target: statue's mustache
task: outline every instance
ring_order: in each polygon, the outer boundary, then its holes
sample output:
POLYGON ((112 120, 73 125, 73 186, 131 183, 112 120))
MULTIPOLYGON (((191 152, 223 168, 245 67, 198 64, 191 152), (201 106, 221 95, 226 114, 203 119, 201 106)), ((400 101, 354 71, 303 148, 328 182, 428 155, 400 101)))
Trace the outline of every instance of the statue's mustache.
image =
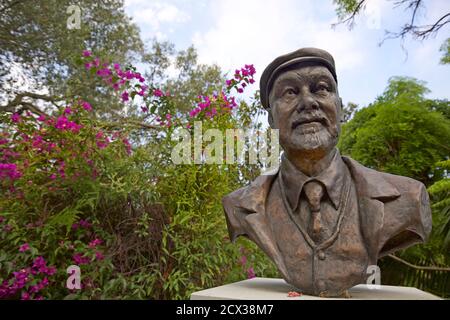
POLYGON ((292 129, 294 129, 300 125, 314 122, 318 122, 325 126, 326 127, 330 127, 331 123, 327 117, 323 115, 319 115, 312 114, 308 115, 301 116, 297 119, 292 122, 292 129))

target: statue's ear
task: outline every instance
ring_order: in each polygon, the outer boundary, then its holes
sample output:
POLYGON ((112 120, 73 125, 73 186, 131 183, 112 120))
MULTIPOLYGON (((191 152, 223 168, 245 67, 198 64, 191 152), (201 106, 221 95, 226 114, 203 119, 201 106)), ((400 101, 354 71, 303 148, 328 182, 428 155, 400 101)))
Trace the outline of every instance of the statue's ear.
POLYGON ((268 122, 271 128, 273 128, 273 118, 272 114, 271 109, 266 109, 266 110, 268 113, 268 122))

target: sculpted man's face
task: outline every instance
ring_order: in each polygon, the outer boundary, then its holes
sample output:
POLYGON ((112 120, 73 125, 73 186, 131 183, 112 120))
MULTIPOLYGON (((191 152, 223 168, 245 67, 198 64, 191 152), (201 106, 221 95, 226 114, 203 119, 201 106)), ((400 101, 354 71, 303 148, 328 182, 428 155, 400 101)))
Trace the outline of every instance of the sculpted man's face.
POLYGON ((269 118, 269 122, 273 128, 279 129, 280 143, 288 155, 302 154, 312 157, 321 157, 333 150, 337 143, 340 130, 340 113, 341 103, 337 91, 337 85, 330 71, 325 67, 318 65, 304 65, 294 69, 286 71, 279 75, 275 81, 270 92, 269 101, 271 108, 271 114, 269 118))

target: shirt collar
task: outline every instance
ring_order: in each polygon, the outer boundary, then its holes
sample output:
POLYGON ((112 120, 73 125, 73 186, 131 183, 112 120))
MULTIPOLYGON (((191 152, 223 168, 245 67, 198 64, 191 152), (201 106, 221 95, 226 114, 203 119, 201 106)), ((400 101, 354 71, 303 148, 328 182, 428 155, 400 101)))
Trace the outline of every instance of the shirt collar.
POLYGON ((346 171, 346 167, 342 159, 338 150, 337 149, 330 165, 318 175, 310 177, 306 175, 295 167, 287 158, 284 154, 281 163, 281 168, 282 180, 286 191, 286 195, 293 211, 297 210, 298 203, 304 184, 310 181, 315 180, 320 181, 325 187, 327 194, 336 210, 339 206, 340 194, 343 185, 344 175, 346 171))

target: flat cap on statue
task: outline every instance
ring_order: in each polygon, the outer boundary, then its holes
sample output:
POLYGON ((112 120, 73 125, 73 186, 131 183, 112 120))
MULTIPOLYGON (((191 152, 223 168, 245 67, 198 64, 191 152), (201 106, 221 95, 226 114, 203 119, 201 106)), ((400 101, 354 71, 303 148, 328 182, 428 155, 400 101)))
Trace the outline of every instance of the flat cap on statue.
POLYGON ((337 79, 334 60, 331 54, 324 50, 316 48, 302 48, 295 51, 278 57, 269 64, 263 72, 260 81, 260 96, 262 104, 265 109, 269 109, 269 95, 271 87, 277 75, 283 70, 291 66, 306 62, 310 62, 322 65, 328 68, 337 83, 337 79))

